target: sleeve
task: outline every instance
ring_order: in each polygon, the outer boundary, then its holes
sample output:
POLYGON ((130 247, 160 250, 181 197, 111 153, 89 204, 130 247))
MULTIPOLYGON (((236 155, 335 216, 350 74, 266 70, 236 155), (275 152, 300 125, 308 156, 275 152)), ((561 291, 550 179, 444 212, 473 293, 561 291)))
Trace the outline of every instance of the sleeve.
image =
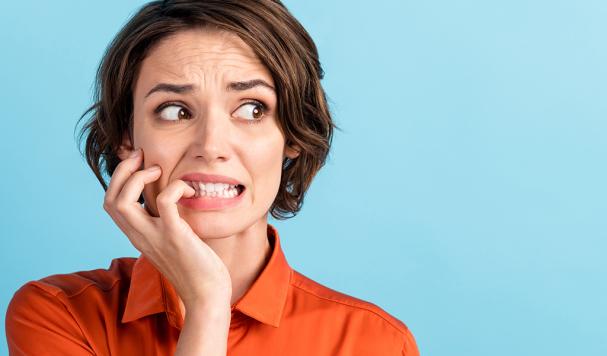
POLYGON ((407 329, 406 333, 405 334, 404 343, 402 349, 402 356, 419 356, 420 354, 418 349, 417 344, 411 332, 407 329))
POLYGON ((16 291, 8 306, 5 321, 5 329, 9 352, 10 356, 25 355, 72 355, 81 356, 94 354, 75 319, 61 300, 59 296, 55 296, 30 281, 16 291))

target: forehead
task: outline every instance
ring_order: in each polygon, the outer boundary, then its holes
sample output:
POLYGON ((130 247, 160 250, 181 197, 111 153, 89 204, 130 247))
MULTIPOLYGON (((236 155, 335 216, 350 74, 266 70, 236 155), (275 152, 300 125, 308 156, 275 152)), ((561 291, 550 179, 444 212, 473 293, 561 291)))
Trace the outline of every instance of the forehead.
POLYGON ((272 77, 269 71, 256 55, 252 48, 236 35, 229 32, 211 29, 191 29, 171 35, 163 39, 152 48, 142 63, 136 87, 137 91, 164 80, 171 81, 186 81, 195 82, 209 80, 218 80, 223 82, 246 79, 253 77, 263 78, 272 85, 272 77))

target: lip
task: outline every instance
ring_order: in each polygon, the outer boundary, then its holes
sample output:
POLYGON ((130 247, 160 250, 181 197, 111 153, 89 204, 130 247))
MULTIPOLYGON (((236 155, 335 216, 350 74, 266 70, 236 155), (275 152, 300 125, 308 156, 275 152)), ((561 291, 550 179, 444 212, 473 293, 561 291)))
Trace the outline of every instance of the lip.
POLYGON ((231 198, 205 197, 195 197, 187 198, 183 197, 177 202, 180 204, 188 208, 199 211, 203 211, 222 210, 228 208, 233 208, 237 206, 242 202, 245 191, 243 191, 238 195, 231 198))
POLYGON ((207 174, 195 172, 191 173, 188 173, 182 176, 180 179, 186 181, 197 181, 219 183, 224 183, 234 185, 243 185, 242 183, 235 179, 227 176, 211 174, 207 174))
POLYGON ((196 172, 184 174, 180 179, 186 181, 195 181, 219 183, 223 183, 233 185, 239 185, 243 187, 240 194, 231 198, 205 197, 193 197, 187 198, 183 197, 177 202, 180 204, 191 209, 201 211, 221 210, 239 205, 243 198, 245 191, 244 185, 235 179, 227 176, 212 174, 207 174, 196 172))

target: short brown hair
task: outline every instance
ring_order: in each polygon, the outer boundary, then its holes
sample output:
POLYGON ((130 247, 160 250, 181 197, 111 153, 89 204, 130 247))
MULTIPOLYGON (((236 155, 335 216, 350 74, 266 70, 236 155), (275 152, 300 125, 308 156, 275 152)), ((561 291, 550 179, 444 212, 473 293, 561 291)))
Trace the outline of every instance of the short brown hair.
MULTIPOLYGON (((276 87, 278 124, 286 139, 286 143, 300 151, 295 159, 284 158, 279 190, 270 210, 273 217, 283 220, 295 216, 302 207, 305 193, 309 187, 314 176, 325 163, 332 142, 333 128, 340 129, 332 121, 325 94, 320 82, 324 75, 313 39, 279 0, 176 0, 171 1, 153 1, 141 7, 119 32, 107 48, 97 71, 94 92, 94 104, 85 111, 78 122, 91 113, 90 118, 80 132, 78 141, 80 149, 83 136, 86 136, 85 154, 87 162, 106 191, 108 186, 101 173, 111 177, 120 160, 116 153, 122 142, 123 135, 127 133, 132 143, 133 133, 133 90, 142 62, 153 46, 162 39, 179 31, 202 27, 212 27, 234 33, 250 46, 272 75, 276 87)), ((145 202, 141 194, 139 203, 145 202)))

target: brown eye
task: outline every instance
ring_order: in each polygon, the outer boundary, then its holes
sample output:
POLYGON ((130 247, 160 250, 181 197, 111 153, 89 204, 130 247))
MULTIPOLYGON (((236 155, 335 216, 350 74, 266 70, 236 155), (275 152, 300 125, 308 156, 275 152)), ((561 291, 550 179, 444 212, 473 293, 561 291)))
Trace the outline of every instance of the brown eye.
POLYGON ((170 121, 176 121, 188 119, 191 117, 188 111, 180 105, 171 104, 163 107, 159 109, 160 116, 163 120, 170 121))
POLYGON ((236 116, 243 118, 249 121, 257 121, 261 120, 264 115, 266 110, 264 104, 257 102, 250 102, 244 104, 238 108, 235 112, 236 116))
POLYGON ((254 118, 258 118, 262 116, 263 114, 262 110, 258 106, 254 108, 252 112, 254 118))

